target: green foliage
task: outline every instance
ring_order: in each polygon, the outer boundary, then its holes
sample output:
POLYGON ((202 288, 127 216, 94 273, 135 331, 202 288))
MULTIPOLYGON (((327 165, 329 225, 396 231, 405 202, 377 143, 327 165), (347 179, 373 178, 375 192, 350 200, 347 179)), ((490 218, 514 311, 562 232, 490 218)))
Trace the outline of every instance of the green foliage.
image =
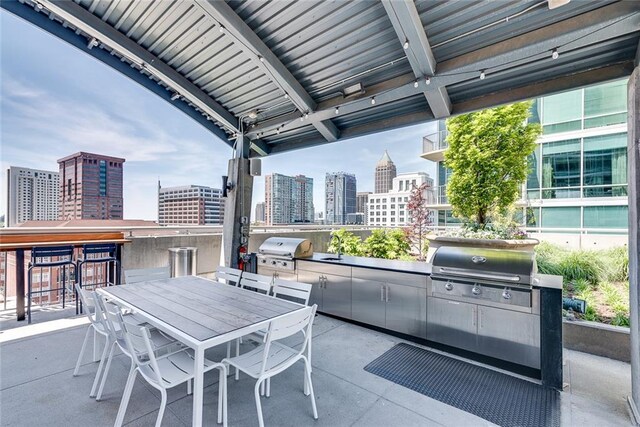
POLYGON ((327 250, 330 253, 338 253, 338 238, 341 241, 341 252, 346 255, 358 256, 362 256, 364 251, 362 239, 345 229, 338 230, 331 231, 331 238, 327 250), (334 239, 334 236, 339 237, 334 239))
POLYGON ((355 256, 365 256, 377 258, 394 259, 415 260, 410 255, 410 243, 404 232, 400 229, 377 229, 373 230, 370 236, 364 241, 359 237, 350 232, 345 229, 336 230, 331 233, 332 239, 329 244, 327 251, 330 253, 338 253, 338 239, 333 237, 338 236, 342 243, 341 249, 343 254, 355 256))
POLYGON ((448 182, 447 195, 455 216, 466 218, 483 225, 487 224, 490 212, 503 211, 517 200, 521 184, 525 181, 529 168, 527 157, 535 150, 535 142, 541 131, 540 124, 525 123, 530 114, 531 101, 528 101, 457 116, 447 120, 449 149, 445 153, 445 164, 452 169, 452 174, 448 182))
POLYGON ((388 259, 398 259, 404 255, 408 255, 410 250, 410 243, 403 231, 399 229, 374 229, 369 237, 364 241, 364 250, 365 256, 388 259))
POLYGON ((626 247, 621 247, 596 251, 571 251, 542 241, 536 248, 536 259, 539 273, 561 275, 564 279, 564 294, 574 296, 587 302, 587 311, 580 317, 586 320, 609 323, 618 326, 629 326, 629 308, 628 255, 626 247))

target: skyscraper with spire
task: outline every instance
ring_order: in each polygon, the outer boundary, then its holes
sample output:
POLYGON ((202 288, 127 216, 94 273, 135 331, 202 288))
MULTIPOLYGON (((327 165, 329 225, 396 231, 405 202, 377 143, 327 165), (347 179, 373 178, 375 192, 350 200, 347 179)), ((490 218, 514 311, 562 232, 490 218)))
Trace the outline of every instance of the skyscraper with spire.
POLYGON ((385 150, 384 154, 377 164, 375 171, 375 189, 374 193, 386 193, 390 191, 392 187, 393 179, 397 176, 396 166, 390 158, 388 152, 385 150))

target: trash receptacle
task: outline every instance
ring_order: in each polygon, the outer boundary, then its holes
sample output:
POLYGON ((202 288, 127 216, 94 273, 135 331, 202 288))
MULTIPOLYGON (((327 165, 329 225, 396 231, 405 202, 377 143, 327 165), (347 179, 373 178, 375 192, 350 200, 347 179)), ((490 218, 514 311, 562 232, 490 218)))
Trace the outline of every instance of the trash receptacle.
POLYGON ((191 275, 196 275, 197 259, 197 247, 179 247, 177 248, 169 248, 169 257, 170 273, 171 277, 177 277, 191 275))

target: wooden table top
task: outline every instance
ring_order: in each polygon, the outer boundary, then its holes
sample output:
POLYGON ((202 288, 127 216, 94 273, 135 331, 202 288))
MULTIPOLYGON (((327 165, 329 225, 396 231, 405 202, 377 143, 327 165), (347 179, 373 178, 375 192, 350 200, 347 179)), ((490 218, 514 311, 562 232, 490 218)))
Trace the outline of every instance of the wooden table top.
POLYGON ((285 314, 299 310, 305 306, 291 302, 195 276, 186 276, 147 282, 101 288, 99 291, 124 302, 129 306, 164 323, 173 327, 195 340, 200 342, 223 335, 236 330, 267 321, 285 314))

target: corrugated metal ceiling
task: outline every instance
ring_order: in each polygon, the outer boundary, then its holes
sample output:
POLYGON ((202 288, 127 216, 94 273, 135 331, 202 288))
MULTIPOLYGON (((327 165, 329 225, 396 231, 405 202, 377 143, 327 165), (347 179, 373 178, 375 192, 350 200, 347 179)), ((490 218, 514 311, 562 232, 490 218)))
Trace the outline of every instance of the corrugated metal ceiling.
MULTIPOLYGON (((304 114, 285 93, 279 76, 258 62, 256 46, 248 46, 220 29, 217 19, 201 0, 151 1, 112 0, 73 0, 83 8, 79 16, 88 12, 140 46, 194 85, 238 119, 253 111, 258 114, 246 119, 246 126, 256 125, 263 149, 282 145, 287 149, 324 142, 332 126, 336 128, 338 139, 373 131, 380 122, 379 130, 410 124, 411 120, 429 120, 432 114, 421 87, 412 91, 406 83, 414 76, 401 41, 381 1, 291 1, 227 0, 230 9, 269 49, 318 106, 308 122, 290 124, 304 114), (350 110, 346 107, 364 95, 344 99, 341 90, 354 83, 362 83, 369 96, 392 91, 401 95, 382 104, 350 110), (335 106, 343 106, 338 115, 328 116, 335 106), (317 126, 323 119, 325 128, 317 126)), ((622 17, 634 14, 630 5, 611 0, 577 0, 551 11, 544 2, 523 0, 503 1, 470 1, 415 0, 415 8, 418 24, 427 36, 437 62, 458 58, 526 33, 606 7, 620 9, 622 17)), ((634 59, 640 35, 626 20, 620 34, 567 50, 558 60, 534 55, 481 81, 471 74, 457 78, 445 87, 455 112, 458 103, 564 76, 622 64, 619 73, 624 73, 634 59)), ((171 91, 177 90, 161 76, 154 75, 108 43, 100 43, 99 47, 127 62, 171 91)), ((235 131, 222 125, 218 117, 210 117, 189 94, 181 93, 193 114, 208 117, 230 134, 235 131)), ((43 8, 32 0, 20 0, 21 6, 36 13, 56 12, 54 4, 41 0, 43 8)), ((89 40, 101 36, 85 28, 54 15, 58 21, 89 40)), ((26 9, 21 10, 19 14, 39 26, 26 9)), ((9 8, 3 0, 2 7, 16 14, 15 1, 9 8)), ((599 80, 595 71, 591 80, 599 80)))

